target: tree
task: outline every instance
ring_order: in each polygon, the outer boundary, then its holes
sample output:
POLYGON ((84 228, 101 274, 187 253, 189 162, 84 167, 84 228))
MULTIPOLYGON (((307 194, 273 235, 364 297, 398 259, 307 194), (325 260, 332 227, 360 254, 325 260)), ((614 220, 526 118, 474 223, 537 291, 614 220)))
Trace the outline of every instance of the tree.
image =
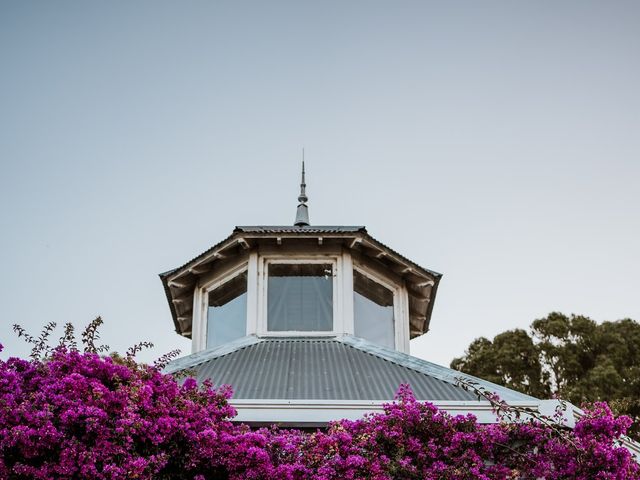
POLYGON ((493 342, 483 337, 477 339, 469 346, 465 357, 454 359, 451 365, 454 369, 475 375, 486 380, 538 397, 548 397, 550 392, 546 379, 548 375, 543 371, 539 356, 539 351, 533 340, 524 330, 516 329, 499 334, 494 338, 493 342))
POLYGON ((586 402, 607 401, 617 413, 631 416, 635 420, 631 432, 636 438, 640 437, 640 323, 627 319, 599 324, 585 316, 577 315, 568 316, 552 311, 547 317, 533 321, 529 334, 521 329, 510 330, 499 334, 492 341, 482 337, 475 340, 470 344, 464 356, 453 360, 450 367, 463 372, 478 376, 521 392, 540 398, 556 395, 578 405, 586 402))

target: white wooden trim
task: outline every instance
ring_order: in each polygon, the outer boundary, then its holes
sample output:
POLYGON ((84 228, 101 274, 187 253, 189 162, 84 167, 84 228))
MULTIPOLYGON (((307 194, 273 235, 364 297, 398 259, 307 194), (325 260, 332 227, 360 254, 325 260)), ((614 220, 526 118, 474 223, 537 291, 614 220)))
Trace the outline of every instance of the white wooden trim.
POLYGON ((394 323, 395 349, 404 353, 409 353, 409 315, 408 292, 405 286, 398 283, 364 264, 356 263, 348 251, 340 253, 315 253, 307 254, 295 252, 260 255, 254 251, 237 263, 228 266, 222 271, 213 273, 195 287, 193 303, 192 336, 192 353, 206 349, 207 333, 207 312, 208 292, 216 288, 244 271, 247 271, 247 305, 246 334, 270 337, 295 336, 314 336, 323 337, 349 335, 355 334, 353 273, 354 269, 393 292, 394 298, 394 323), (331 264, 333 269, 333 327, 331 331, 287 331, 269 332, 267 326, 268 300, 268 267, 270 263, 293 264, 320 264, 324 263, 331 264))
POLYGON ((276 338, 304 337, 323 337, 321 338, 329 337, 331 338, 341 336, 334 331, 305 331, 289 330, 287 331, 264 331, 259 334, 259 337, 276 338))
POLYGON ((342 255, 342 287, 343 297, 342 306, 342 326, 343 333, 353 335, 355 331, 354 312, 354 294, 353 271, 353 262, 351 254, 346 250, 342 255))
POLYGON ((246 331, 247 335, 257 334, 258 328, 258 252, 252 252, 249 257, 247 272, 247 324, 246 331))
POLYGON ((333 277, 333 288, 334 290, 332 295, 333 299, 333 332, 340 334, 340 333, 344 332, 344 309, 345 293, 343 288, 344 278, 344 271, 343 267, 344 263, 342 254, 335 259, 335 269, 333 277))
POLYGON ((404 284, 396 293, 394 296, 394 305, 397 300, 399 306, 398 315, 395 320, 396 327, 396 349, 404 353, 410 354, 410 322, 408 289, 404 284))
POLYGON ((266 319, 266 299, 265 295, 266 291, 265 266, 265 260, 263 256, 258 256, 258 270, 256 290, 257 290, 257 307, 256 330, 256 335, 259 335, 265 331, 266 324, 264 320, 266 319))
POLYGON ((380 275, 378 272, 364 264, 353 262, 353 269, 366 276, 377 283, 392 291, 396 290, 400 287, 398 284, 380 275))
MULTIPOLYGON (((234 278, 238 275, 248 270, 248 262, 244 261, 239 264, 231 266, 210 279, 205 283, 197 285, 194 292, 194 297, 192 321, 192 353, 206 349, 207 335, 207 315, 208 293, 234 278)), ((247 295, 247 312, 249 308, 249 296, 247 295)), ((247 284, 247 293, 249 286, 247 284)))
POLYGON ((258 268, 258 305, 257 336, 278 337, 286 336, 290 337, 303 336, 335 336, 340 333, 343 328, 341 314, 341 306, 342 294, 339 290, 342 273, 339 265, 341 256, 337 255, 318 254, 304 255, 297 252, 290 254, 264 255, 259 257, 258 268), (268 327, 268 290, 268 264, 331 264, 333 271, 332 293, 333 301, 333 327, 331 331, 279 331, 269 332, 268 327))
POLYGON ((216 288, 230 280, 234 277, 247 270, 248 262, 245 258, 245 260, 237 264, 231 265, 226 269, 216 273, 215 277, 212 278, 205 282, 203 282, 200 288, 208 293, 210 291, 216 288))
MULTIPOLYGON (((238 422, 274 424, 273 423, 296 425, 325 425, 331 421, 343 419, 354 420, 361 419, 366 413, 382 413, 384 404, 391 403, 387 400, 285 400, 271 399, 267 400, 257 399, 231 399, 230 403, 237 411, 237 416, 232 419, 238 422)), ((474 414, 477 418, 479 423, 488 424, 497 423, 496 415, 491 405, 485 401, 430 401, 434 406, 454 416, 459 415, 474 414)), ((558 404, 558 400, 531 401, 509 402, 512 406, 532 408, 543 414, 553 411, 558 404)), ((561 420, 566 420, 565 425, 573 428, 574 407, 569 404, 561 420)), ((527 416, 523 415, 520 421, 527 421, 527 416)))
POLYGON ((206 331, 202 335, 202 316, 201 312, 202 306, 202 290, 198 284, 196 284, 193 298, 192 321, 192 353, 198 352, 204 348, 203 342, 206 347, 206 331))
MULTIPOLYGON (((381 277, 379 274, 365 265, 354 263, 351 269, 357 271, 371 280, 390 290, 393 294, 394 326, 394 339, 395 349, 403 353, 409 353, 409 336, 408 293, 406 288, 381 277)), ((354 328, 353 332, 355 332, 355 317, 354 320, 354 328)), ((353 284, 352 283, 351 289, 353 293, 353 284)))

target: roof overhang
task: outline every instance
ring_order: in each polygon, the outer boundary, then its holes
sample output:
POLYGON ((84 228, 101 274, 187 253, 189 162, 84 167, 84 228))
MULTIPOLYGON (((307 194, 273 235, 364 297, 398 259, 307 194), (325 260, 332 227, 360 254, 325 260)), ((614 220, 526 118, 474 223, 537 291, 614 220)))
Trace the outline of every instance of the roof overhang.
MULTIPOLYGON (((229 402, 237 410, 237 416, 232 420, 257 427, 277 424, 284 427, 323 427, 336 420, 359 420, 367 414, 384 413, 384 405, 390 402, 386 400, 373 401, 319 400, 295 400, 233 399, 229 402)), ((430 401, 431 404, 453 416, 473 414, 481 424, 497 423, 496 413, 488 401, 430 401)), ((579 416, 579 410, 571 404, 563 404, 558 400, 551 400, 539 400, 508 402, 511 406, 530 410, 551 417, 558 411, 562 411, 562 417, 557 421, 572 429, 579 416)), ((532 418, 525 414, 519 420, 524 422, 532 418)))
POLYGON ((428 331, 438 286, 442 275, 418 265, 372 237, 363 226, 314 226, 310 227, 256 226, 239 226, 227 238, 178 268, 160 274, 177 333, 190 338, 193 310, 193 296, 199 277, 210 273, 233 257, 247 255, 249 251, 266 245, 285 249, 292 243, 340 246, 380 268, 386 270, 404 281, 409 295, 410 337, 414 338, 428 331))

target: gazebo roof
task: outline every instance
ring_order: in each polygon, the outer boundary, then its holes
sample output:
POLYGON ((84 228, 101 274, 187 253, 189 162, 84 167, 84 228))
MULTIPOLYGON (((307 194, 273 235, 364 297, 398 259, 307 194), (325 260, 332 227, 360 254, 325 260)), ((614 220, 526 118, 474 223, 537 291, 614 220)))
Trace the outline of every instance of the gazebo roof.
POLYGON ((249 336, 219 347, 187 356, 173 362, 166 368, 169 373, 188 370, 201 382, 209 379, 217 386, 228 384, 234 389, 233 399, 252 400, 285 399, 290 400, 327 400, 391 401, 401 384, 409 384, 417 399, 428 401, 477 401, 477 396, 459 385, 459 378, 497 394, 506 401, 531 401, 536 399, 527 395, 397 351, 378 346, 359 338, 347 335, 333 338, 261 338, 249 336))

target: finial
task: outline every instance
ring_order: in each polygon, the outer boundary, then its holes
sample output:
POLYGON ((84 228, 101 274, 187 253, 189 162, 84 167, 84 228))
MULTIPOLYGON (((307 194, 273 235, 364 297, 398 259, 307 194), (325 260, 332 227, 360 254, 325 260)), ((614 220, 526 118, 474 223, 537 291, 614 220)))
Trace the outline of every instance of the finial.
POLYGON ((302 227, 309 226, 309 221, 308 208, 306 204, 308 200, 306 193, 305 173, 304 152, 304 147, 302 153, 302 169, 300 189, 300 194, 298 198, 299 203, 297 209, 296 217, 294 225, 298 227, 302 227))

